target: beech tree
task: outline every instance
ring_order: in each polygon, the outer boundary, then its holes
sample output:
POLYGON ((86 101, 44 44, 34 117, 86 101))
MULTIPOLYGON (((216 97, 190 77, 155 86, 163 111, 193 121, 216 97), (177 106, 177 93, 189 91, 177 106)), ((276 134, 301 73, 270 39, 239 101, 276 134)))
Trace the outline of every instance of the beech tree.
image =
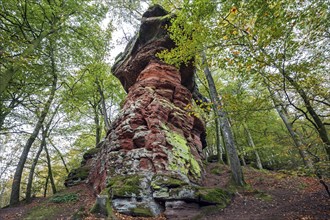
POLYGON ((33 112, 37 117, 37 122, 33 131, 26 143, 17 166, 12 187, 11 204, 16 204, 19 200, 20 183, 24 166, 31 148, 38 135, 44 121, 48 114, 51 105, 56 95, 55 93, 65 82, 65 75, 73 69, 86 64, 86 58, 91 54, 87 51, 94 44, 98 44, 97 37, 90 37, 97 35, 101 30, 99 22, 104 18, 107 8, 102 4, 95 4, 91 1, 52 1, 48 2, 12 1, 6 1, 2 3, 1 12, 1 27, 3 31, 2 40, 7 43, 6 46, 1 48, 1 76, 4 80, 1 83, 1 103, 0 115, 1 129, 4 128, 3 124, 6 124, 6 129, 10 132, 6 118, 12 120, 12 116, 16 114, 15 108, 20 111, 24 111, 33 112), (44 109, 40 112, 36 111, 32 109, 44 109), (49 95, 47 100, 43 99, 49 95), (52 81, 52 85, 48 84, 52 81))
POLYGON ((173 24, 170 28, 172 38, 178 47, 169 52, 164 52, 160 54, 167 62, 174 63, 186 62, 207 48, 213 56, 219 57, 212 63, 222 69, 235 70, 251 76, 258 73, 260 78, 265 72, 267 78, 276 79, 280 84, 287 100, 293 108, 305 117, 314 127, 323 143, 325 150, 329 158, 329 139, 326 128, 327 124, 326 119, 321 112, 329 104, 324 94, 325 90, 329 91, 328 77, 323 74, 329 71, 329 65, 327 65, 329 45, 328 29, 329 25, 328 18, 329 5, 322 1, 283 1, 271 2, 259 1, 249 2, 235 1, 217 2, 202 0, 183 2, 180 9, 175 12, 179 15, 173 20, 173 24), (314 82, 316 87, 310 88, 314 82), (317 75, 320 81, 315 80, 317 75), (293 93, 298 95, 295 99, 293 93))
POLYGON ((207 79, 210 91, 210 96, 211 100, 214 105, 214 110, 219 120, 222 133, 230 165, 234 182, 238 185, 242 186, 245 184, 244 181, 243 174, 237 152, 234 138, 228 118, 227 114, 222 108, 223 104, 221 102, 217 91, 214 82, 212 75, 208 66, 206 56, 204 52, 202 55, 204 72, 207 79))

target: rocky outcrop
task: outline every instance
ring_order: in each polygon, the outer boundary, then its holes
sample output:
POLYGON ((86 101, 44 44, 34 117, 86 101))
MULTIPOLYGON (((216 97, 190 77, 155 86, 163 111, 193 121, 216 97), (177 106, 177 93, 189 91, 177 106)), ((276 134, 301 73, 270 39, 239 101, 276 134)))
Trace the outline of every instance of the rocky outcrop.
MULTIPOLYGON (((170 14, 161 7, 157 5, 151 7, 143 14, 141 24, 139 31, 126 46, 125 51, 119 54, 116 58, 115 63, 112 68, 112 72, 121 82, 125 90, 128 92, 130 87, 135 84, 136 80, 141 72, 143 71, 150 62, 160 62, 156 55, 157 53, 167 49, 169 50, 175 47, 175 43, 171 40, 166 28, 167 26, 171 25, 170 22, 174 15, 170 14)), ((194 67, 191 61, 186 65, 181 65, 180 67, 181 83, 192 92, 195 88, 194 75, 194 67)))
MULTIPOLYGON (((109 195, 113 208, 119 212, 136 216, 153 216, 165 212, 169 218, 173 217, 173 210, 184 207, 198 207, 206 205, 218 205, 223 202, 206 199, 205 194, 211 193, 202 186, 204 174, 202 149, 205 145, 205 130, 203 121, 188 111, 187 106, 192 105, 192 92, 196 90, 194 83, 194 69, 192 65, 182 66, 178 69, 159 60, 156 54, 165 49, 170 49, 175 46, 165 28, 170 22, 172 16, 159 6, 153 6, 143 16, 140 30, 133 40, 129 43, 124 53, 119 55, 112 69, 113 73, 121 82, 128 94, 122 109, 112 124, 102 145, 86 156, 83 166, 90 168, 89 174, 86 181, 93 186, 95 192, 109 195)), ((226 200, 228 195, 224 193, 226 200)))
POLYGON ((134 214, 137 208, 146 209, 154 215, 164 211, 163 203, 167 200, 178 200, 183 199, 191 200, 195 191, 184 188, 158 187, 153 187, 155 181, 168 177, 180 181, 181 185, 196 186, 202 183, 204 171, 202 161, 202 139, 205 135, 203 123, 199 118, 189 114, 185 107, 191 103, 192 94, 181 82, 181 74, 175 67, 159 62, 151 61, 141 72, 137 78, 135 84, 131 86, 122 110, 114 122, 100 153, 97 157, 89 177, 89 182, 93 184, 96 191, 100 191, 109 186, 113 199, 113 205, 116 210, 129 214, 134 214))

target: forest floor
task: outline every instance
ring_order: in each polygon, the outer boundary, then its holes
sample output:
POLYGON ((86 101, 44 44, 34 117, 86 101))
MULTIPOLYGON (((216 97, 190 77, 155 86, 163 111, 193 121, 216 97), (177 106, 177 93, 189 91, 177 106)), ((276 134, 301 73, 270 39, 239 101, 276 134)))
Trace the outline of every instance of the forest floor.
MULTIPOLYGON (((214 209, 209 212, 204 212, 196 219, 211 220, 243 220, 247 219, 256 220, 283 219, 294 220, 298 219, 303 220, 330 219, 330 199, 324 188, 317 178, 285 174, 280 172, 260 171, 252 168, 246 167, 244 169, 245 180, 250 186, 243 189, 234 189, 236 192, 231 204, 223 210, 214 209)), ((55 220, 56 219, 82 219, 89 220, 106 219, 101 216, 90 215, 89 211, 95 201, 95 196, 92 192, 92 189, 83 184, 65 190, 59 193, 59 200, 56 204, 52 198, 34 198, 33 202, 29 204, 22 203, 15 207, 12 207, 0 209, 0 220, 39 219, 55 220)), ((213 187, 230 188, 230 172, 226 166, 215 163, 209 163, 206 168, 206 186, 213 187)), ((125 216, 115 213, 119 220, 165 220, 165 216, 160 216, 156 218, 142 218, 125 216)), ((325 182, 329 183, 329 179, 325 182)))

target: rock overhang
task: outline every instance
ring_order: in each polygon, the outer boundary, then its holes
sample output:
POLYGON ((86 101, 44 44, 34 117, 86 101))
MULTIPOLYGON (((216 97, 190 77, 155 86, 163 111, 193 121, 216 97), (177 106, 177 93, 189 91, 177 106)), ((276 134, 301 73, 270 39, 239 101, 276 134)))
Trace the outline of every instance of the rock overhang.
MULTIPOLYGON (((151 62, 165 63, 157 57, 157 54, 165 50, 171 50, 176 46, 169 34, 166 28, 171 25, 171 20, 176 16, 168 12, 159 5, 152 6, 143 14, 140 27, 137 33, 129 42, 124 51, 117 56, 111 70, 114 75, 119 79, 126 92, 128 92, 130 87, 134 85, 141 71, 151 62)), ((179 70, 181 77, 181 84, 193 92, 195 85, 194 75, 195 73, 195 68, 193 64, 193 59, 186 64, 181 64, 179 70)))

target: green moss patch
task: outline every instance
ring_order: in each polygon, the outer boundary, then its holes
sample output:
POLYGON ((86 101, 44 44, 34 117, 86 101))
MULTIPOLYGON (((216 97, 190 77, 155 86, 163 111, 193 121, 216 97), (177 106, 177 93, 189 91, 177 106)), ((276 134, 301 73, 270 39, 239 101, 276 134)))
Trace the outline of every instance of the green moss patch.
POLYGON ((90 169, 89 167, 80 167, 76 169, 75 169, 71 172, 72 174, 70 177, 70 179, 77 180, 79 179, 82 180, 86 179, 88 177, 90 169))
POLYGON ((133 216, 140 217, 153 217, 153 214, 149 208, 141 206, 139 206, 137 207, 132 209, 131 211, 133 216))
POLYGON ((186 175, 190 174, 198 180, 201 176, 201 170, 200 166, 192 154, 186 140, 182 135, 175 132, 166 127, 166 125, 162 124, 162 129, 165 131, 166 141, 173 147, 172 154, 169 154, 169 169, 175 171, 179 171, 184 174, 186 175))
POLYGON ((99 198, 97 198, 97 200, 91 209, 90 212, 94 214, 100 214, 106 216, 110 216, 110 217, 114 216, 113 211, 111 204, 111 201, 107 195, 103 195, 101 199, 99 198), (102 204, 101 200, 103 199, 105 200, 105 204, 102 204))
POLYGON ((179 187, 185 185, 187 185, 187 183, 179 179, 175 178, 165 175, 155 175, 151 183, 152 188, 155 190, 157 190, 164 187, 173 188, 179 187))
POLYGON ((86 160, 91 158, 101 150, 101 148, 92 148, 88 150, 84 153, 83 158, 86 159, 86 160))
POLYGON ((128 176, 120 176, 112 177, 109 182, 108 186, 109 186, 113 197, 116 198, 120 197, 122 198, 134 196, 139 196, 141 190, 140 185, 141 179, 142 177, 138 175, 130 175, 128 176))
POLYGON ((209 204, 213 204, 218 206, 219 207, 225 207, 230 203, 232 195, 227 191, 217 188, 199 188, 197 193, 199 197, 200 202, 202 203, 209 204))

